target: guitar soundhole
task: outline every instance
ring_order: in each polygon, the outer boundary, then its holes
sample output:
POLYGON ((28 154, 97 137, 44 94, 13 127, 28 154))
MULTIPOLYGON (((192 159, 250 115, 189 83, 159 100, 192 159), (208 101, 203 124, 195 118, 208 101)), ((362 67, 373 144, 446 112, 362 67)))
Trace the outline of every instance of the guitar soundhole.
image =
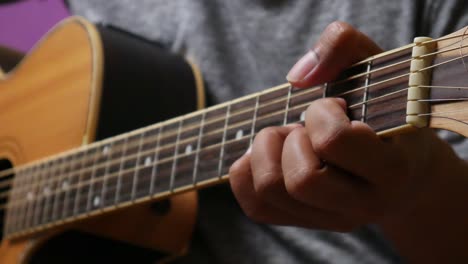
POLYGON ((11 182, 14 175, 12 174, 3 175, 3 173, 2 172, 12 168, 12 163, 9 161, 5 159, 0 159, 0 240, 3 239, 4 222, 6 214, 6 207, 8 200, 8 192, 10 191, 11 187, 11 182))

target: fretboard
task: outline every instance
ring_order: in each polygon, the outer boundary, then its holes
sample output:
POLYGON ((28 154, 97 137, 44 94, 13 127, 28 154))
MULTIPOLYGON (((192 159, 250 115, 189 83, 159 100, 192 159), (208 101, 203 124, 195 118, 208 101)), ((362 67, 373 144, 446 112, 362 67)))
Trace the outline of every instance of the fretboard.
POLYGON ((218 182, 223 182, 232 163, 245 153, 257 133, 265 127, 282 125, 304 121, 304 114, 311 101, 326 97, 343 97, 347 102, 350 119, 365 122, 377 132, 404 125, 405 121, 408 78, 411 51, 406 49, 387 56, 366 60, 347 70, 337 81, 305 89, 298 89, 286 84, 184 116, 173 119, 83 147, 15 170, 15 179, 9 200, 5 234, 10 235, 32 232, 43 227, 74 220, 96 211, 164 197, 190 189, 194 189, 218 182))

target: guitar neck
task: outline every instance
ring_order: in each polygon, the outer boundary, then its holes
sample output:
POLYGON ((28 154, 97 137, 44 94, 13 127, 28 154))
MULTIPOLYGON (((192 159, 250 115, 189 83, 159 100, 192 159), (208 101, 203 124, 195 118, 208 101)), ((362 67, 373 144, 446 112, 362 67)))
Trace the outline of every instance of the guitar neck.
POLYGON ((340 97, 347 100, 349 119, 365 122, 378 133, 384 134, 397 128, 406 127, 406 112, 411 61, 413 44, 402 48, 375 56, 354 65, 343 73, 336 81, 305 89, 298 89, 286 84, 147 127, 102 141, 15 169, 15 178, 9 200, 7 223, 5 230, 7 236, 26 234, 39 230, 45 226, 50 227, 106 210, 111 210, 138 202, 164 198, 177 193, 225 181, 230 165, 248 149, 256 133, 265 127, 285 125, 304 121, 305 110, 312 101, 326 97, 340 97))
POLYGON ((166 197, 176 193, 224 181, 230 165, 248 149, 256 133, 265 127, 282 125, 304 121, 304 114, 309 102, 326 97, 343 97, 347 102, 350 119, 363 121, 380 133, 405 124, 407 93, 411 53, 411 49, 403 49, 386 56, 374 57, 355 65, 344 73, 337 81, 306 89, 297 89, 286 84, 203 110, 115 137, 17 169, 9 206, 8 224, 5 232, 9 235, 73 220, 104 209, 121 207, 135 202, 166 197))

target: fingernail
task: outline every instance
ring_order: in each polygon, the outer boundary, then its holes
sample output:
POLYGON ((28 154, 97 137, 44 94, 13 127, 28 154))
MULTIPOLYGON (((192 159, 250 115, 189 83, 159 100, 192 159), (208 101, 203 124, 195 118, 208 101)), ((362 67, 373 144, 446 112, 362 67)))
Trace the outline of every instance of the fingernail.
POLYGON ((245 153, 244 155, 250 154, 252 149, 252 146, 249 146, 249 147, 245 153))
POLYGON ((318 64, 318 57, 316 52, 312 50, 311 50, 305 54, 292 68, 287 75, 286 78, 289 82, 297 82, 301 81, 310 73, 311 73, 318 64))

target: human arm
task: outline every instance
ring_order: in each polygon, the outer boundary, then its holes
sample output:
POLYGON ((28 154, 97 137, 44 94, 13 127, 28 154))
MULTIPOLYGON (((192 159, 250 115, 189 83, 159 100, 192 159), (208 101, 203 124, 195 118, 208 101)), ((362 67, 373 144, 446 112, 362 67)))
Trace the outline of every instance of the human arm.
MULTIPOLYGON (((263 129, 255 138, 251 151, 238 160, 230 169, 230 178, 233 191, 247 215, 260 222, 308 227, 346 232, 368 223, 379 224, 403 256, 413 263, 437 263, 468 259, 468 251, 463 250, 468 238, 468 205, 466 196, 468 167, 465 162, 457 158, 449 146, 428 129, 423 129, 386 140, 380 139, 370 127, 360 121, 350 121, 346 114, 346 103, 340 99, 321 99, 312 103, 306 113, 305 126, 295 125, 263 129)), ((376 45, 361 33, 344 23, 334 23, 327 28, 314 48, 298 62, 288 76, 289 81, 299 88, 331 80, 341 71, 355 62, 381 51, 376 45)))

